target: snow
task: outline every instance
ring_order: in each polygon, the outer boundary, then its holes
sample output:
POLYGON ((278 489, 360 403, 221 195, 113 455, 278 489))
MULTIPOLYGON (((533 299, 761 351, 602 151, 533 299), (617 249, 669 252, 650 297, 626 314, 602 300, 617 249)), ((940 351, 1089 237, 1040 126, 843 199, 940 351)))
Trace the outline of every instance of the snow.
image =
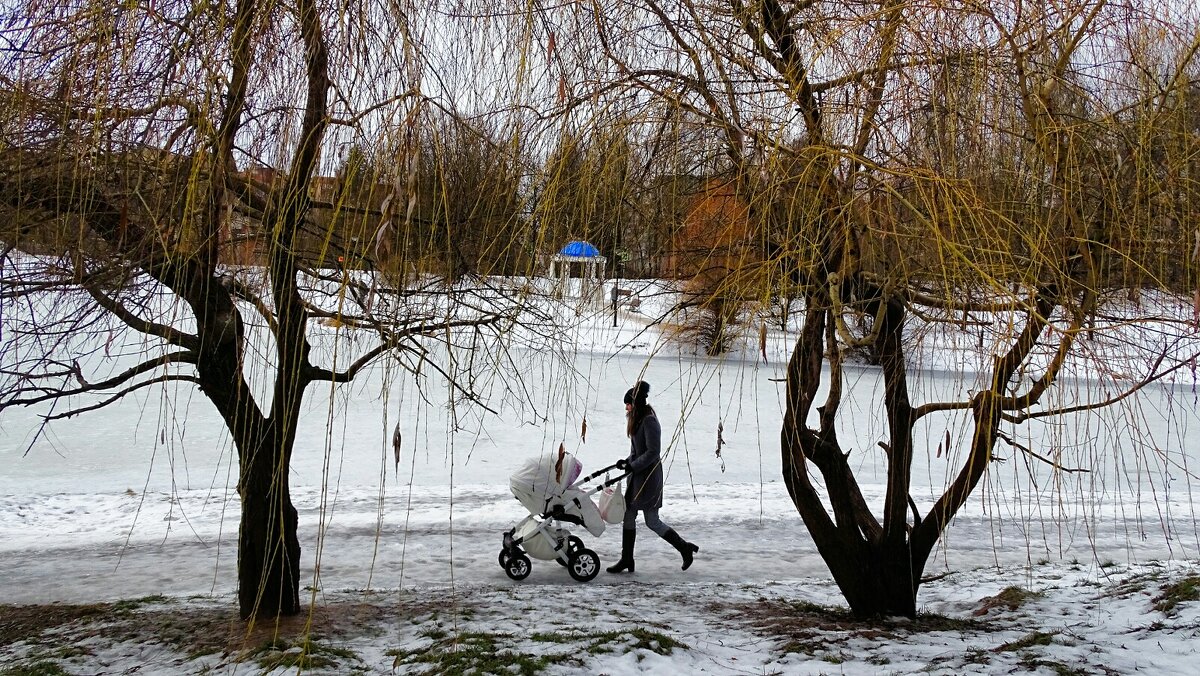
MULTIPOLYGON (((512 346, 528 397, 505 396, 515 377, 490 381, 498 416, 457 407, 441 384, 382 368, 337 391, 310 389, 291 474, 315 622, 283 625, 262 636, 233 621, 238 510, 234 456, 228 437, 204 397, 190 389, 147 391, 103 411, 56 422, 39 434, 39 410, 6 410, 0 418, 0 547, 8 604, 85 604, 140 599, 130 611, 51 629, 40 640, 0 643, 0 664, 26 665, 46 656, 46 642, 82 646, 78 655, 52 658, 70 673, 284 673, 287 651, 252 652, 273 635, 349 651, 315 672, 418 673, 437 667, 420 657, 504 653, 513 663, 540 658, 547 673, 848 673, 1055 673, 1059 666, 1083 673, 1192 673, 1200 606, 1192 601, 1161 611, 1155 601, 1169 585, 1200 574, 1200 537, 1192 483, 1200 452, 1195 372, 1185 368, 1116 407, 1059 423, 1029 423, 1017 439, 1068 467, 1092 470, 1065 474, 1008 448, 946 534, 925 573, 943 576, 921 587, 917 622, 838 623, 842 600, 779 479, 778 433, 782 419, 781 376, 795 333, 772 328, 763 360, 754 323, 733 355, 709 360, 650 324, 673 300, 664 284, 626 281, 644 299, 639 314, 621 310, 615 328, 609 306, 547 305, 558 321, 553 353, 512 346), (511 582, 496 563, 501 534, 528 514, 508 490, 508 476, 529 457, 564 446, 591 471, 627 453, 621 395, 637 378, 650 382, 669 448, 663 519, 702 547, 694 567, 681 573, 677 553, 643 527, 638 534, 637 572, 576 583, 554 562, 536 561, 527 580, 511 582), (229 640, 200 656, 193 645, 216 625, 229 640), (1013 587, 1033 593, 1015 608, 988 600, 1013 587), (833 609, 813 626, 799 626, 805 602, 833 609), (192 629, 181 642, 165 639, 167 622, 192 629), (398 422, 403 438, 400 462, 392 459, 391 438, 398 422), (682 644, 669 650, 657 642, 662 636, 682 644), (726 444, 715 455, 718 423, 726 444)), ((1200 342, 1175 319, 1190 315, 1190 306, 1148 294, 1125 314, 1155 316, 1151 333, 1120 323, 1084 341, 1083 358, 1069 364, 1059 404, 1094 398, 1145 376, 1156 348, 1194 355, 1200 342)), ((987 327, 913 324, 916 403, 962 397, 992 353, 1001 317, 987 327)), ((853 364, 845 370, 854 416, 840 431, 869 504, 883 501, 882 414, 871 401, 881 384, 876 368, 853 364)), ((938 447, 947 434, 960 442, 966 428, 961 414, 932 415, 916 430, 927 453, 916 459, 914 501, 928 510, 962 458, 938 447)), ((617 528, 598 538, 574 529, 608 566, 620 555, 617 528)), ((321 326, 318 346, 346 343, 347 332, 321 326)))

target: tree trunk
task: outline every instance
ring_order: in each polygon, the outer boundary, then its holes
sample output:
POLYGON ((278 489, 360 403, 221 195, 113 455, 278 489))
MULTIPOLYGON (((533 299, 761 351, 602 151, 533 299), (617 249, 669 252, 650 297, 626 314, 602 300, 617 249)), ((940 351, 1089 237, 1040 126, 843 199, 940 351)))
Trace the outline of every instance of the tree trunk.
POLYGON ((821 553, 854 615, 861 618, 887 616, 902 616, 912 618, 916 616, 916 598, 920 583, 920 571, 914 571, 909 552, 877 544, 862 543, 857 552, 847 552, 844 548, 831 552, 823 549, 821 553))
POLYGON ((277 363, 270 414, 266 417, 269 432, 261 436, 261 442, 242 450, 240 491, 242 498, 242 515, 239 539, 239 607, 243 619, 261 616, 293 615, 299 612, 299 570, 301 549, 297 535, 298 515, 290 499, 289 468, 304 393, 308 384, 309 348, 305 333, 307 314, 296 282, 297 268, 294 241, 309 207, 309 188, 327 123, 328 57, 316 4, 313 0, 299 0, 297 7, 307 73, 307 94, 299 144, 282 194, 269 205, 263 220, 272 227, 269 263, 272 297, 275 306, 277 363))
POLYGON ((260 616, 294 615, 300 611, 299 586, 300 545, 298 538, 298 516, 291 500, 283 449, 276 444, 270 444, 249 455, 246 461, 250 466, 244 467, 240 489, 242 510, 239 533, 238 568, 238 595, 240 615, 244 619, 260 616))

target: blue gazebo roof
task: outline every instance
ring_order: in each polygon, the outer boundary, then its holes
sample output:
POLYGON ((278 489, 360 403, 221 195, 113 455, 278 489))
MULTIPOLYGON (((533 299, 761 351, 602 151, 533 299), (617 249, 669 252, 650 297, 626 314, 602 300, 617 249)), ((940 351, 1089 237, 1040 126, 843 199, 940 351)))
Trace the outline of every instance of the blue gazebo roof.
POLYGON ((596 247, 589 243, 584 241, 571 241, 562 248, 559 253, 564 256, 587 258, 601 258, 600 253, 596 247))

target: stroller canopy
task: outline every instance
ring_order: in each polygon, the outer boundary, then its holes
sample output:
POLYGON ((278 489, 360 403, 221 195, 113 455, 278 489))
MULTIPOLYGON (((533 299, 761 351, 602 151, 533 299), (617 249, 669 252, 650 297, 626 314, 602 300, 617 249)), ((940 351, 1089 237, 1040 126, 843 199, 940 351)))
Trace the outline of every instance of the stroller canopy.
POLYGON ((519 470, 510 477, 510 488, 513 494, 532 515, 541 515, 559 506, 565 514, 580 518, 585 528, 596 537, 604 533, 605 525, 597 507, 586 492, 572 486, 582 472, 582 463, 569 453, 561 452, 542 455, 528 460, 519 470))
POLYGON ((510 487, 513 493, 531 512, 540 513, 547 502, 561 495, 578 478, 582 471, 582 463, 569 453, 563 453, 560 460, 554 453, 531 458, 516 472, 510 478, 510 487), (533 503, 526 503, 527 497, 533 503))

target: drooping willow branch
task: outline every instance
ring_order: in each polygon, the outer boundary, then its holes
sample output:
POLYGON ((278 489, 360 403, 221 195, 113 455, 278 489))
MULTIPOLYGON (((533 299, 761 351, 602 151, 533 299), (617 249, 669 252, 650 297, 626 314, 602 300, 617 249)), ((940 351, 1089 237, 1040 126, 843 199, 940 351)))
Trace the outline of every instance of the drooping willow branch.
POLYGON ((102 292, 95 283, 85 280, 82 286, 99 305, 135 331, 160 338, 168 343, 194 351, 199 350, 199 341, 197 337, 169 326, 138 317, 128 310, 122 303, 102 292))

